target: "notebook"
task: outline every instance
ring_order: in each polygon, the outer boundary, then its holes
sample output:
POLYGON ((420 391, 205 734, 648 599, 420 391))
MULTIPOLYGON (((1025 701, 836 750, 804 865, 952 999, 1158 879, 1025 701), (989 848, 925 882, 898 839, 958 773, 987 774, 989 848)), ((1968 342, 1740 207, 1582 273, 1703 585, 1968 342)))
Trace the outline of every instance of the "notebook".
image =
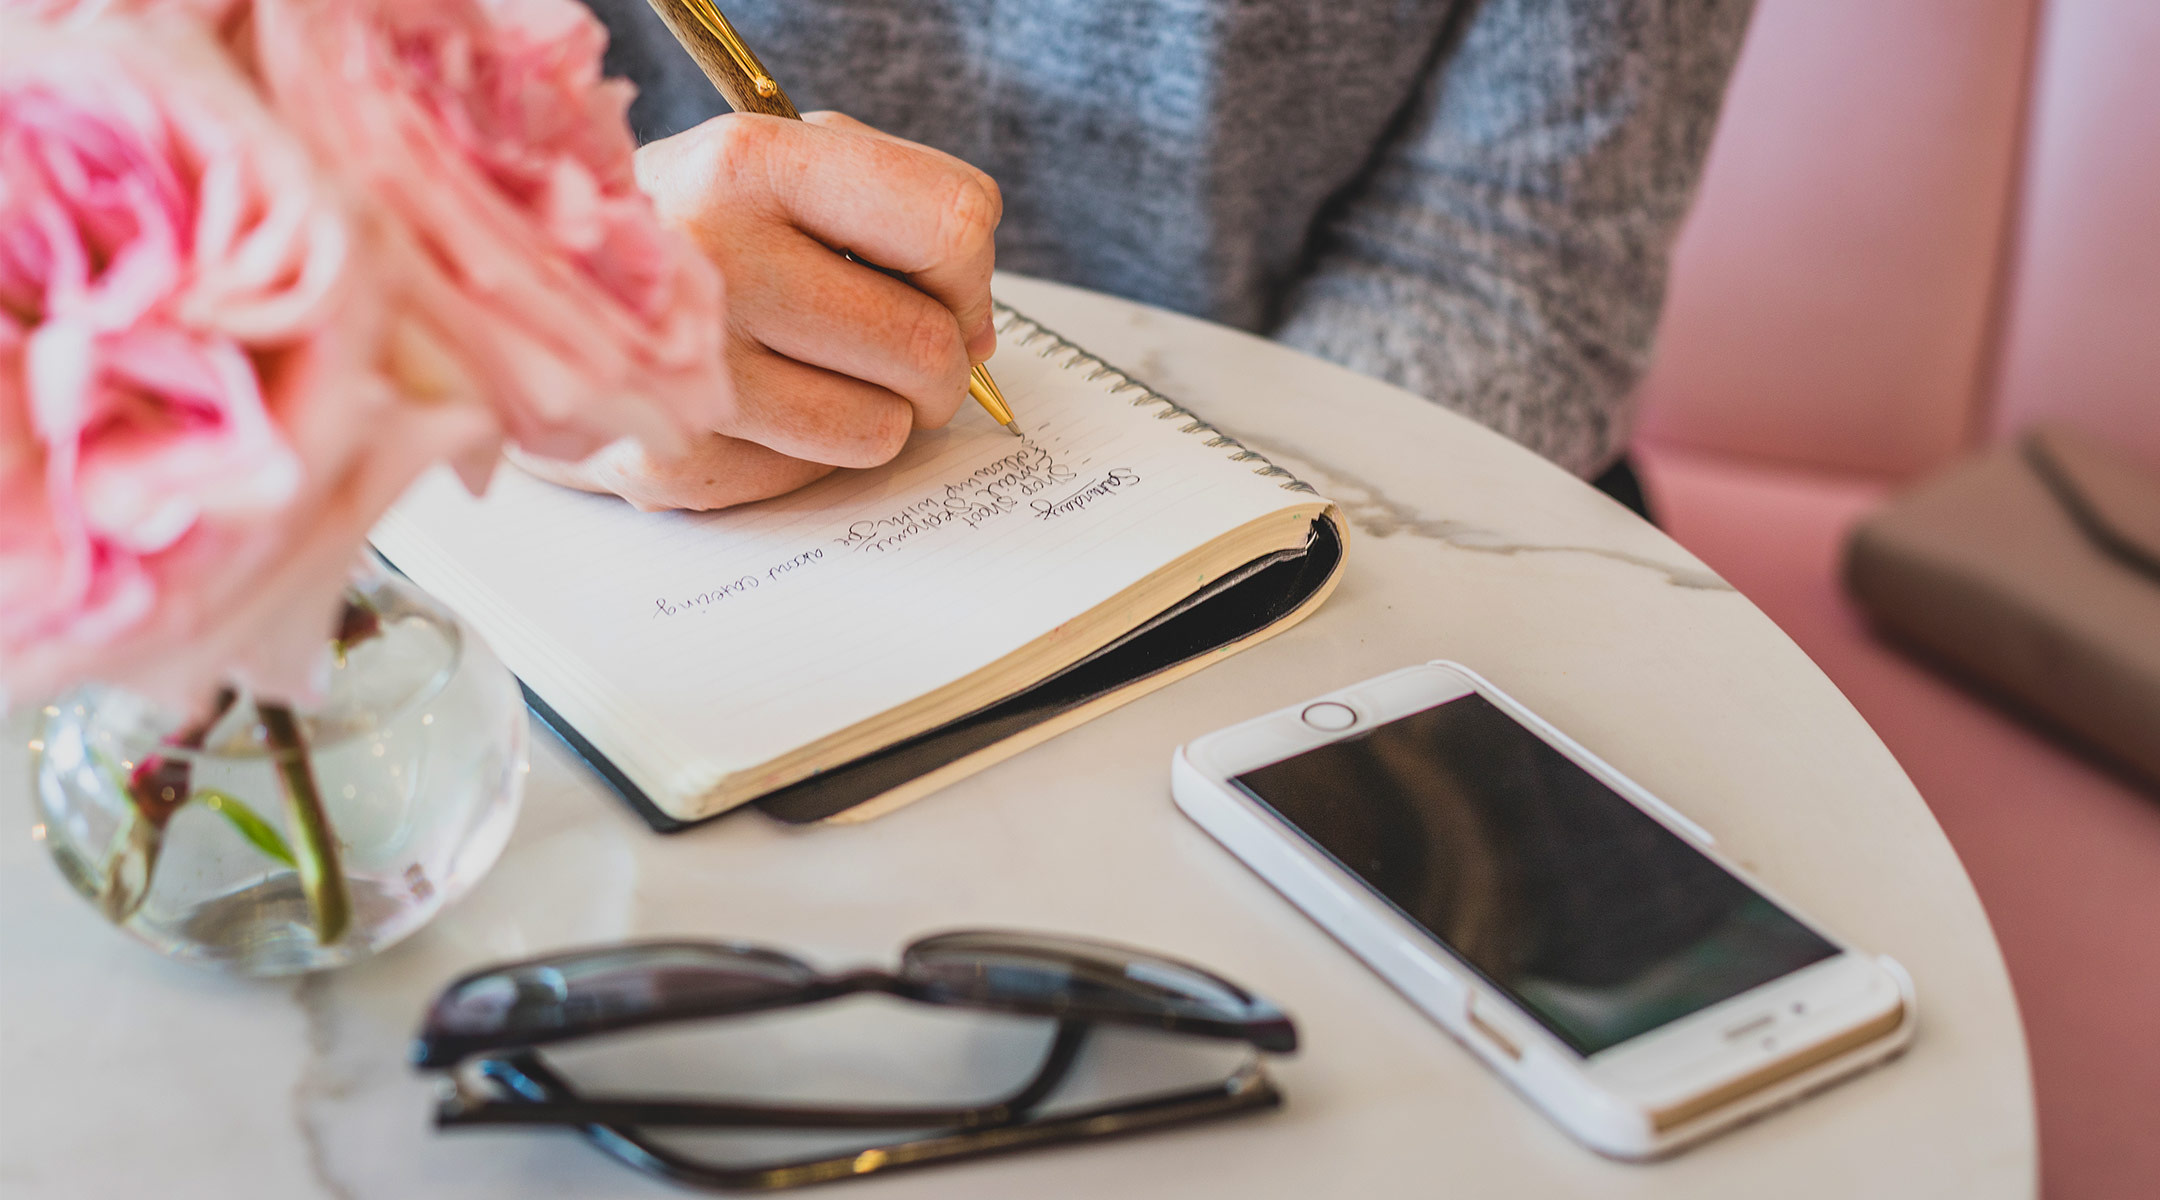
POLYGON ((474 625, 518 677, 537 712, 658 829, 669 830, 754 802, 782 820, 859 819, 885 812, 1282 630, 1312 612, 1333 588, 1344 557, 1340 514, 1302 482, 1175 403, 1019 313, 1001 307, 995 373, 1027 436, 1016 438, 971 404, 946 429, 918 432, 897 459, 876 469, 841 472, 785 497, 712 513, 640 513, 618 499, 549 486, 505 464, 485 497, 474 499, 445 471, 422 478, 372 532, 383 556, 474 625))

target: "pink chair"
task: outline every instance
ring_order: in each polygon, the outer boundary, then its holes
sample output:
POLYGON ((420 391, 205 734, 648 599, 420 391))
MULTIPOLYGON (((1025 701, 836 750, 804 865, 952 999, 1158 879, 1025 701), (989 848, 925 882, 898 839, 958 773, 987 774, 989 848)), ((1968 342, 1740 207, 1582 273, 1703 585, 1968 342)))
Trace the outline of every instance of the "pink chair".
POLYGON ((2024 1011, 2038 1097, 2044 1192, 2054 1198, 2160 1196, 2160 798, 2106 772, 1874 638, 1836 583, 1840 546, 1853 521, 1905 482, 1982 444, 2052 417, 2095 430, 2160 468, 2160 68, 2160 4, 2150 0, 1761 0, 1695 213, 1683 233, 1656 362, 1642 389, 1641 462, 1667 528, 1787 629, 1871 722, 1917 784, 1960 853, 1993 921, 2024 1011))

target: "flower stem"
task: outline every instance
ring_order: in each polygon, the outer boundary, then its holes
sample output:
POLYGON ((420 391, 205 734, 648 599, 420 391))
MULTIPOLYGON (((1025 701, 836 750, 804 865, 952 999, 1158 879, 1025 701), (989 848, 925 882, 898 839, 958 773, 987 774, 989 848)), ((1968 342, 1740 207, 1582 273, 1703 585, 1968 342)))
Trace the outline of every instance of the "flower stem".
MULTIPOLYGON (((162 832, 176 812, 191 800, 192 768, 187 758, 168 758, 154 753, 145 756, 126 778, 127 793, 142 816, 162 832)), ((210 732, 237 703, 238 694, 231 686, 219 688, 209 709, 166 740, 167 744, 184 750, 201 751, 210 732)))
POLYGON ((302 732, 289 706, 259 700, 256 706, 273 753, 292 832, 298 874, 313 920, 318 943, 327 946, 338 941, 352 924, 351 898, 340 864, 336 841, 324 808, 302 732))

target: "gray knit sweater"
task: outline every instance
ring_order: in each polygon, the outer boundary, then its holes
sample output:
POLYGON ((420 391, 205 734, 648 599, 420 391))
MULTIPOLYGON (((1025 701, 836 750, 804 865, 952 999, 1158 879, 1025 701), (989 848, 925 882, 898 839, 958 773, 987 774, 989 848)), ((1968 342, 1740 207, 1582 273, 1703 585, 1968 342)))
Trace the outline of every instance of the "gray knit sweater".
MULTIPOLYGON (((1613 461, 1628 437, 1627 393, 1645 364, 1661 301, 1668 247, 1694 185, 1753 0, 723 0, 723 8, 802 109, 833 108, 969 160, 998 179, 1007 201, 997 249, 1000 266, 1094 288, 1253 330, 1437 399, 1587 476, 1613 461)), ((588 0, 614 32, 608 66, 642 86, 632 119, 647 140, 692 126, 725 106, 642 0, 588 0)))

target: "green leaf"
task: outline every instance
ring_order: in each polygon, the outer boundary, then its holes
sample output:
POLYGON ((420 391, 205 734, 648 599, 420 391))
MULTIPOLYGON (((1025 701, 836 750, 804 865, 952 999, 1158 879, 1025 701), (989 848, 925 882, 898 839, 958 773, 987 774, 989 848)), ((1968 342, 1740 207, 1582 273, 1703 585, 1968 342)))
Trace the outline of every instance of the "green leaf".
POLYGON ((195 798, 228 821, 241 836, 265 854, 289 867, 297 866, 293 852, 277 829, 242 801, 227 793, 210 789, 197 789, 195 798))

